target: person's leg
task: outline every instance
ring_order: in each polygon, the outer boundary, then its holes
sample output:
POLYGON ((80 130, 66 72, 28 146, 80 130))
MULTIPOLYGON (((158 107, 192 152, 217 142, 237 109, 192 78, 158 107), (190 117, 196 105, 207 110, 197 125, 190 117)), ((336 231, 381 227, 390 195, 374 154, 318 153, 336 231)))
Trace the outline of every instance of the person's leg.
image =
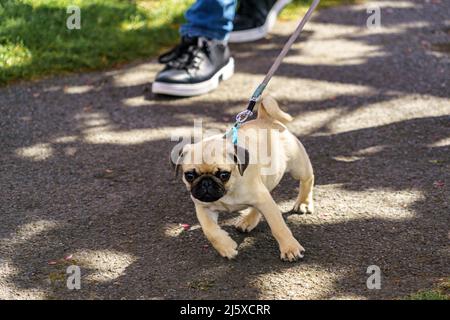
POLYGON ((229 42, 245 42, 257 40, 265 37, 274 25, 278 14, 285 6, 291 2, 291 0, 240 0, 233 23, 233 30, 229 35, 229 42))
POLYGON ((187 22, 181 27, 180 32, 182 36, 195 37, 203 37, 218 40, 227 40, 229 34, 233 29, 233 22, 236 6, 236 0, 197 0, 186 13, 185 15, 187 22))
POLYGON ((170 51, 160 56, 159 61, 167 66, 157 74, 152 86, 152 92, 158 94, 164 94, 180 96, 190 96, 203 94, 216 89, 221 81, 230 78, 234 72, 234 62, 226 41, 233 27, 233 21, 235 10, 236 0, 199 0, 186 12, 187 23, 181 27, 181 43, 170 51))

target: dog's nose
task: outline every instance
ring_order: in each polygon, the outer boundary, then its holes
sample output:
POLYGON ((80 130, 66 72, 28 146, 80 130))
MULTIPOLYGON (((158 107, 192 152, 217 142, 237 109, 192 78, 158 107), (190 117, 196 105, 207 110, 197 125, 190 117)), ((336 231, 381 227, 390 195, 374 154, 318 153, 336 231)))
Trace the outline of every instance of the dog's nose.
POLYGON ((208 188, 212 186, 212 181, 210 179, 206 178, 207 179, 203 179, 201 182, 201 186, 204 188, 208 188))

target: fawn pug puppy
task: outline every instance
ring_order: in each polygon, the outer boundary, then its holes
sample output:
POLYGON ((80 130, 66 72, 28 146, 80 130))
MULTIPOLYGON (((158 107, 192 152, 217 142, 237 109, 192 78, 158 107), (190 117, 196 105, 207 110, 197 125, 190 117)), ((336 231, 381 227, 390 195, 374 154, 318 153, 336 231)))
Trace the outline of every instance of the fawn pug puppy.
POLYGON ((238 144, 234 146, 230 139, 220 135, 213 136, 196 143, 186 145, 171 158, 177 172, 181 169, 183 173, 183 181, 190 192, 196 209, 196 214, 205 235, 221 256, 231 259, 237 255, 237 244, 218 224, 218 212, 233 212, 249 209, 237 219, 236 227, 241 231, 248 232, 255 228, 263 215, 270 227, 273 235, 278 242, 282 260, 293 261, 302 258, 305 250, 293 236, 286 224, 278 207, 270 193, 279 183, 285 172, 289 172, 294 178, 300 181, 299 193, 292 211, 300 213, 313 213, 313 189, 314 179, 313 170, 308 156, 301 142, 283 124, 293 120, 291 116, 280 109, 276 101, 271 96, 266 96, 258 104, 258 115, 256 119, 245 123, 238 129, 238 144))

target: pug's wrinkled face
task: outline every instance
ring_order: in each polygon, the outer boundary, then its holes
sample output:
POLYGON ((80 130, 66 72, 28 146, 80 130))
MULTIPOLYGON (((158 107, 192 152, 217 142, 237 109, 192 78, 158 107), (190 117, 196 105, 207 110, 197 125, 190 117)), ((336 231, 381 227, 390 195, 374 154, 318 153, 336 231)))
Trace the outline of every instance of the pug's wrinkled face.
POLYGON ((183 180, 194 198, 204 202, 213 202, 218 200, 224 196, 229 188, 231 187, 233 178, 233 168, 224 164, 220 166, 216 165, 199 165, 195 166, 189 165, 183 166, 183 180))
MULTIPOLYGON (((224 149, 218 148, 219 152, 208 152, 212 149, 202 144, 191 144, 184 147, 181 151, 178 160, 175 164, 175 169, 177 173, 181 167, 183 176, 183 181, 193 197, 198 200, 204 202, 213 202, 218 200, 224 196, 232 187, 237 177, 242 176, 248 164, 248 153, 246 149, 241 149, 242 152, 238 152, 238 147, 233 146, 229 149, 224 149), (239 154, 243 158, 243 162, 239 160, 239 154)), ((208 141, 209 146, 216 141, 208 141)))

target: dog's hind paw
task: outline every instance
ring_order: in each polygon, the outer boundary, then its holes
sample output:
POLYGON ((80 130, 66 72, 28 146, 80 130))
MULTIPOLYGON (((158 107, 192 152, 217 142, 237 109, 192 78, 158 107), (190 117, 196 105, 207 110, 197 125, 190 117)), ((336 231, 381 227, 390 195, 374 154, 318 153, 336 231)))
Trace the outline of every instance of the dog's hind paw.
POLYGON ((314 207, 313 203, 308 203, 310 204, 304 203, 296 202, 292 210, 293 213, 302 214, 310 214, 314 213, 314 207))
POLYGON ((258 224, 260 221, 261 217, 259 213, 256 214, 242 215, 238 218, 238 219, 235 224, 235 226, 239 231, 244 232, 249 232, 255 228, 258 224))

